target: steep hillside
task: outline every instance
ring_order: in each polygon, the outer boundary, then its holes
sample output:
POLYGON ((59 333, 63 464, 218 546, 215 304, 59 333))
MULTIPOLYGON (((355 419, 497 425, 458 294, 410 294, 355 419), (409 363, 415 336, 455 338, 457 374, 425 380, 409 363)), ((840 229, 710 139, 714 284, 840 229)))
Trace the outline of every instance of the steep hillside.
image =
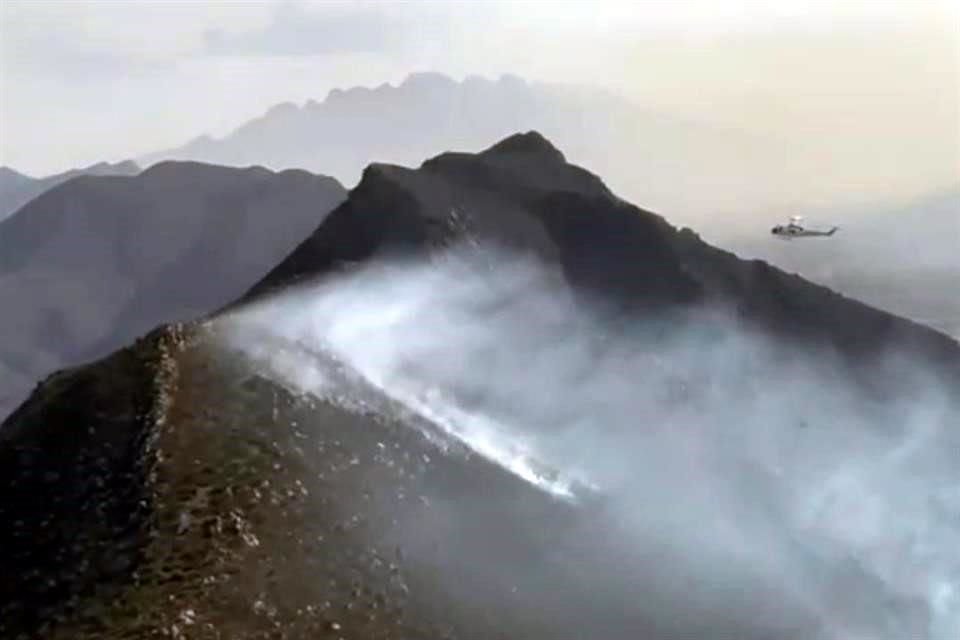
POLYGON ((97 175, 101 176, 116 175, 134 175, 141 170, 132 160, 114 164, 103 162, 81 169, 77 169, 41 178, 32 178, 7 167, 0 167, 0 222, 31 200, 45 191, 80 175, 97 175))
POLYGON ((870 307, 757 260, 746 261, 707 244, 689 229, 678 231, 659 216, 629 204, 613 195, 595 175, 566 162, 563 154, 537 132, 512 136, 478 154, 448 153, 429 160, 416 170, 390 165, 372 165, 350 197, 322 225, 256 287, 246 299, 299 279, 326 275, 341 267, 382 254, 408 254, 445 245, 464 237, 534 253, 561 266, 570 285, 622 311, 651 311, 662 315, 667 310, 699 309, 707 303, 727 307, 743 322, 789 341, 801 340, 829 346, 855 362, 870 363, 875 355, 905 349, 955 370, 960 359, 960 345, 940 333, 870 307))
POLYGON ((446 153, 415 169, 373 164, 357 188, 249 292, 204 322, 165 326, 100 361, 50 375, 0 428, 0 565, 10 569, 0 585, 0 636, 22 639, 232 638, 391 638, 685 640, 692 638, 822 640, 845 638, 952 640, 958 619, 955 505, 959 344, 934 331, 861 304, 760 262, 740 260, 619 199, 595 176, 571 164, 540 134, 511 135, 480 154, 446 153))
MULTIPOLYGON (((9 575, 0 585, 0 636, 73 640, 169 637, 201 639, 310 638, 574 638, 584 629, 604 627, 607 637, 661 640, 711 628, 758 640, 767 624, 718 623, 703 615, 653 623, 654 609, 670 605, 653 587, 635 583, 633 571, 616 578, 608 569, 626 558, 617 548, 594 544, 612 532, 590 515, 602 506, 561 502, 458 445, 439 442, 423 421, 369 393, 366 411, 330 398, 299 395, 251 371, 251 360, 230 348, 214 326, 164 327, 103 361, 49 377, 0 430, 0 517, 11 525, 0 529, 0 556, 9 575), (562 545, 570 560, 558 563, 549 544, 562 545), (601 580, 609 591, 599 598, 594 590, 601 580)), ((355 383, 351 395, 363 396, 362 385, 355 383)))
POLYGON ((56 368, 106 354, 161 322, 189 318, 226 304, 259 279, 343 199, 345 192, 336 180, 299 171, 276 173, 260 168, 243 170, 192 163, 162 163, 134 177, 81 176, 47 191, 0 225, 0 362, 14 377, 5 378, 0 413, 6 415, 39 377, 56 368))

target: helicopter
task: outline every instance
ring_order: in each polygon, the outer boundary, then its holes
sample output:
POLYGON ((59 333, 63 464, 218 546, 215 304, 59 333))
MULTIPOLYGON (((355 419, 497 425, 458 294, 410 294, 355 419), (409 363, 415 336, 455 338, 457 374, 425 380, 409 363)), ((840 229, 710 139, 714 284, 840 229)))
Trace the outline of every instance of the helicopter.
POLYGON ((786 239, 791 239, 797 237, 827 237, 831 236, 837 231, 838 227, 834 226, 827 230, 815 230, 806 228, 803 224, 803 220, 802 216, 791 216, 788 223, 784 225, 776 225, 771 229, 771 233, 786 239))

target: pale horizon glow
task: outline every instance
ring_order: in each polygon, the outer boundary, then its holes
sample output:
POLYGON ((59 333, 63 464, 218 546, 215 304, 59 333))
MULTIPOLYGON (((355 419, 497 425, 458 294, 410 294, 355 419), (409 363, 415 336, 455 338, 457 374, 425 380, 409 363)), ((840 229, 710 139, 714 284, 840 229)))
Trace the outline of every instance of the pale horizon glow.
POLYGON ((219 138, 278 103, 322 100, 331 89, 398 83, 412 71, 440 71, 458 80, 471 73, 493 78, 508 72, 531 81, 592 85, 632 99, 639 107, 767 138, 780 148, 802 147, 822 158, 827 172, 847 175, 848 189, 914 195, 956 184, 960 169, 960 3, 948 1, 689 0, 682 2, 474 2, 156 2, 54 1, 39 3, 7 0, 0 7, 0 163, 37 177, 105 161, 115 162, 182 144, 204 133, 219 138))

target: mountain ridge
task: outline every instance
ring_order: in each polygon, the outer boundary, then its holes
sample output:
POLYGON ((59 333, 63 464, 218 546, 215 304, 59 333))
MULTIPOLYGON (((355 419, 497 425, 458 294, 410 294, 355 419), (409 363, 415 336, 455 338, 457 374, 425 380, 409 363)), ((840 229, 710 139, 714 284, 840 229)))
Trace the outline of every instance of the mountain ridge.
POLYGON ((161 162, 134 176, 76 176, 44 192, 0 225, 0 299, 6 311, 0 322, 6 339, 0 346, 0 364, 11 375, 0 408, 4 409, 40 375, 59 365, 72 364, 111 352, 162 320, 182 319, 220 307, 256 280, 330 209, 343 198, 345 191, 335 179, 294 170, 278 173, 261 168, 236 169, 189 162, 161 162))
POLYGON ((482 239, 538 254, 563 266, 574 287, 603 293, 624 308, 653 295, 652 303, 686 304, 711 301, 728 306, 736 316, 785 336, 806 335, 854 358, 885 345, 911 344, 948 367, 959 354, 955 340, 934 330, 868 306, 758 260, 746 261, 702 241, 693 231, 677 229, 663 217, 625 202, 612 193, 595 174, 566 162, 563 155, 537 131, 512 135, 478 153, 444 153, 423 162, 418 170, 388 164, 372 164, 345 203, 332 212, 320 227, 239 301, 246 302, 288 283, 336 272, 340 265, 369 259, 379 252, 404 255, 428 247, 445 247, 467 227, 482 239))
POLYGON ((33 178, 8 167, 0 167, 0 222, 8 218, 33 199, 48 190, 79 176, 88 175, 102 176, 115 175, 123 176, 136 175, 141 168, 131 159, 113 164, 106 162, 100 162, 81 169, 75 169, 40 178, 33 178))
POLYGON ((711 224, 717 211, 727 211, 727 225, 739 218, 732 213, 782 204, 785 187, 819 188, 812 170, 800 160, 806 152, 785 143, 753 134, 663 113, 598 88, 533 82, 507 74, 494 79, 477 76, 456 80, 442 74, 424 73, 411 75, 396 84, 330 90, 325 100, 277 104, 220 137, 200 136, 183 145, 138 157, 144 167, 161 159, 192 159, 237 167, 259 162, 274 169, 297 167, 337 177, 344 185, 355 186, 370 160, 411 167, 450 148, 476 152, 514 132, 535 129, 556 142, 570 159, 597 172, 624 197, 654 209, 670 212, 671 218, 701 225, 711 224))
MULTIPOLYGON (((316 388, 297 390, 231 341, 232 315, 300 284, 337 276, 358 266, 418 262, 467 245, 482 259, 492 246, 530 257, 557 273, 586 309, 598 303, 611 334, 639 321, 662 332, 694 328, 701 345, 713 338, 709 302, 722 301, 747 330, 761 328, 790 346, 837 347, 867 380, 915 370, 883 369, 870 357, 892 346, 920 359, 951 391, 960 385, 959 344, 936 332, 858 303, 760 261, 744 261, 615 196, 596 175, 565 162, 543 136, 529 132, 506 138, 477 154, 440 154, 414 169, 388 164, 368 165, 362 181, 258 282, 224 309, 187 323, 164 325, 99 361, 50 375, 0 427, 0 521, 0 565, 14 568, 9 581, 0 582, 0 632, 52 640, 114 640, 163 634, 249 640, 279 633, 293 640, 339 635, 376 638, 564 638, 604 631, 609 638, 664 640, 712 636, 805 640, 827 631, 819 604, 849 588, 859 597, 834 611, 844 629, 892 629, 871 612, 877 607, 910 620, 905 637, 924 627, 921 616, 872 574, 821 551, 816 528, 800 554, 803 580, 828 582, 809 607, 805 593, 777 589, 798 540, 777 537, 769 582, 749 571, 721 576, 738 587, 736 599, 716 599, 711 580, 697 591, 682 550, 633 543, 651 534, 623 512, 609 509, 614 493, 572 505, 552 498, 484 457, 426 436, 404 410, 378 411, 376 404, 333 386, 324 353, 296 353, 316 388)), ((687 441, 687 423, 704 417, 681 395, 677 424, 629 414, 623 424, 651 436, 624 459, 657 479, 658 428, 687 441)), ((677 485, 692 487, 692 500, 727 502, 698 471, 711 466, 697 437, 677 451, 677 485)), ((633 509, 646 514, 640 525, 685 535, 691 524, 681 512, 678 531, 669 527, 678 505, 657 482, 633 509)), ((665 381, 645 357, 636 369, 650 377, 622 380, 628 394, 665 381)), ((247 345, 274 357, 289 347, 256 334, 247 345)), ((741 445, 724 413, 716 421, 723 442, 741 445)), ((750 473, 738 479, 764 487, 780 476, 750 473)), ((589 422, 589 448, 604 435, 604 422, 589 422)), ((716 561, 729 565, 730 547, 722 540, 716 561)), ((778 381, 761 379, 759 393, 765 396, 778 381)), ((692 543, 698 555, 715 528, 692 543)), ((756 515, 764 532, 772 527, 765 512, 756 515)), ((779 495, 750 492, 751 503, 779 495)), ((822 431, 790 424, 791 434, 822 431)), ((309 306, 304 312, 312 327, 318 311, 309 306)), ((721 398, 722 405, 739 405, 741 397, 721 398)), ((883 409, 890 396, 878 395, 872 400, 883 409)), ((734 363, 749 369, 750 352, 734 363)), ((405 293, 380 289, 383 298, 405 293)))

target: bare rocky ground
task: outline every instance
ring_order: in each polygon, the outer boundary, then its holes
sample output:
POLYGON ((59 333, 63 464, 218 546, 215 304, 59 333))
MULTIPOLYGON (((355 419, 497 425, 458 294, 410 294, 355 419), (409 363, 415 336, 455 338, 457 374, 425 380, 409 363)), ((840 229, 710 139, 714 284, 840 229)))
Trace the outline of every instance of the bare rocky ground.
POLYGON ((564 599, 589 597, 583 587, 541 589, 549 559, 537 556, 550 536, 572 527, 572 507, 550 498, 483 461, 454 450, 443 450, 402 420, 353 411, 291 394, 253 373, 242 355, 225 353, 207 329, 176 326, 161 329, 92 367, 54 374, 6 424, 0 443, 0 520, 9 524, 0 534, 0 553, 7 577, 0 585, 0 637, 65 639, 176 638, 446 638, 553 637, 599 604, 563 613, 564 599), (464 500, 474 501, 476 509, 450 510, 464 500), (62 446, 50 456, 50 439, 62 439, 62 446), (529 515, 524 521, 507 517, 523 509, 529 515), (536 579, 525 574, 525 568, 536 567, 536 579))
POLYGON ((654 548, 632 557, 614 542, 622 533, 601 517, 603 498, 582 494, 572 503, 547 494, 464 449, 438 441, 399 408, 370 402, 364 410, 364 389, 357 390, 353 407, 292 393, 256 373, 246 356, 226 349, 212 325, 159 328, 131 347, 90 366, 53 374, 5 424, 0 436, 0 545, 0 638, 65 640, 175 638, 196 640, 311 639, 671 638, 721 637, 790 639, 804 637, 782 625, 728 620, 708 610, 673 619, 662 611, 677 604, 644 580, 643 568, 663 563, 654 548))

